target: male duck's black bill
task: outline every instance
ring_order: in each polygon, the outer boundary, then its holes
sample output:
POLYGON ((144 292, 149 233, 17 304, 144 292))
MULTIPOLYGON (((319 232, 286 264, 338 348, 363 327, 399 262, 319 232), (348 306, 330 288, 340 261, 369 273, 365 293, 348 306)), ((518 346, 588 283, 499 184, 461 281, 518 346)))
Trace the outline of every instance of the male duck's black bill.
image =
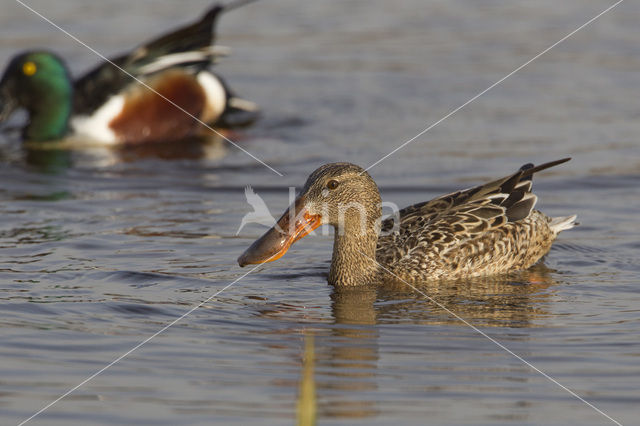
POLYGON ((7 83, 4 78, 0 82, 0 122, 4 121, 13 113, 17 106, 15 101, 9 92, 9 87, 7 86, 11 83, 7 83))
POLYGON ((304 205, 305 201, 303 197, 299 197, 295 202, 293 206, 286 210, 282 216, 273 227, 257 240, 238 258, 238 262, 241 267, 251 264, 260 264, 276 260, 286 253, 291 245, 308 234, 322 224, 321 216, 310 214, 304 205))

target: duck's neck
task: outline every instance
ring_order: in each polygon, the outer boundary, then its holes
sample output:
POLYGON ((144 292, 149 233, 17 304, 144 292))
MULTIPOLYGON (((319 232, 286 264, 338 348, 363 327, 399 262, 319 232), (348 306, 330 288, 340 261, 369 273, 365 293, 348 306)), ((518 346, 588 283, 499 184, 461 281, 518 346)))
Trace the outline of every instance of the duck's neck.
POLYGON ((32 103, 28 109, 30 118, 28 123, 23 132, 23 136, 25 140, 38 142, 42 141, 60 139, 67 133, 69 120, 72 110, 72 90, 69 82, 65 82, 53 87, 40 95, 36 102, 32 103))
POLYGON ((333 252, 331 266, 329 274, 329 284, 337 286, 356 286, 369 284, 374 281, 379 269, 376 259, 376 248, 378 237, 378 229, 373 224, 361 233, 359 228, 356 232, 350 232, 348 228, 342 233, 335 229, 333 252))

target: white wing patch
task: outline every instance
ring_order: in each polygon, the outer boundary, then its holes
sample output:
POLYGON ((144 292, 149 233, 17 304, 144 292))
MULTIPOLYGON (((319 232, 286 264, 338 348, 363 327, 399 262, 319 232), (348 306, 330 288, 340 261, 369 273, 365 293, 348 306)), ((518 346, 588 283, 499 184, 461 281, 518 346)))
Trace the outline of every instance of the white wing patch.
POLYGON ((204 49, 184 52, 180 52, 164 55, 157 58, 154 61, 139 68, 137 74, 141 75, 154 73, 160 71, 162 71, 175 66, 179 66, 190 62, 209 61, 213 61, 216 57, 229 55, 230 50, 228 47, 220 46, 211 46, 204 49))

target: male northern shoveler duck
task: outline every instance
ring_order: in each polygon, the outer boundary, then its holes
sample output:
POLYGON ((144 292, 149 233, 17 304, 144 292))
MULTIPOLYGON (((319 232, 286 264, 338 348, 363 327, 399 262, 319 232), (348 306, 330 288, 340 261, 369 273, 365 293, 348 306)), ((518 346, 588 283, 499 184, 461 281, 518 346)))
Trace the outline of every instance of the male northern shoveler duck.
POLYGON ((251 102, 237 98, 221 78, 207 69, 221 52, 219 47, 213 46, 215 25, 220 14, 247 2, 242 0, 225 6, 215 5, 198 21, 157 38, 130 52, 111 59, 122 71, 108 62, 102 63, 74 82, 64 62, 55 54, 45 51, 31 51, 17 55, 10 62, 0 82, 0 123, 18 108, 24 108, 29 113, 29 122, 23 130, 24 139, 30 141, 58 140, 70 136, 76 136, 96 143, 111 144, 177 140, 202 132, 202 125, 188 115, 185 111, 207 124, 223 128, 250 124, 257 116, 257 107, 251 102), (181 107, 179 108, 166 101, 162 96, 181 107), (143 82, 147 87, 130 77, 132 76, 143 82))
POLYGON ((349 163, 335 163, 324 165, 313 172, 293 204, 272 228, 250 246, 238 259, 240 266, 263 263, 277 259, 283 255, 292 244, 322 224, 332 225, 335 230, 333 253, 329 277, 330 284, 341 286, 352 286, 396 278, 411 282, 445 279, 455 279, 500 273, 529 268, 547 253, 559 232, 574 227, 576 216, 551 218, 533 209, 538 198, 531 192, 532 174, 570 160, 566 158, 536 166, 527 163, 512 175, 478 186, 449 194, 399 210, 396 223, 392 217, 381 222, 381 200, 377 186, 368 173, 360 167, 349 163))

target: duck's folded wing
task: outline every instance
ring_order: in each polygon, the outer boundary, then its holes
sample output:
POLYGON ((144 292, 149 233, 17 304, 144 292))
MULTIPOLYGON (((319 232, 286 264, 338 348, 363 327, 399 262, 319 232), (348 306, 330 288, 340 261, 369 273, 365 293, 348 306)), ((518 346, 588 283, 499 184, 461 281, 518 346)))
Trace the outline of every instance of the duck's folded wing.
POLYGON ((223 51, 219 49, 212 49, 211 45, 215 39, 215 25, 221 12, 230 9, 221 5, 211 7, 200 20, 157 38, 125 54, 111 58, 109 62, 102 63, 85 74, 74 83, 75 94, 74 99, 74 113, 82 115, 88 115, 106 102, 111 95, 119 92, 131 82, 131 75, 138 76, 152 72, 157 72, 177 65, 204 68, 208 66, 216 55, 223 51))
POLYGON ((534 208, 537 198, 531 191, 532 185, 531 177, 536 172, 566 162, 569 158, 543 164, 535 167, 531 164, 526 164, 513 174, 486 184, 448 194, 426 202, 407 207, 399 212, 399 223, 394 222, 394 218, 389 218, 382 223, 382 236, 379 240, 378 253, 381 260, 390 265, 415 251, 428 247, 443 250, 492 230, 527 217, 534 208))

